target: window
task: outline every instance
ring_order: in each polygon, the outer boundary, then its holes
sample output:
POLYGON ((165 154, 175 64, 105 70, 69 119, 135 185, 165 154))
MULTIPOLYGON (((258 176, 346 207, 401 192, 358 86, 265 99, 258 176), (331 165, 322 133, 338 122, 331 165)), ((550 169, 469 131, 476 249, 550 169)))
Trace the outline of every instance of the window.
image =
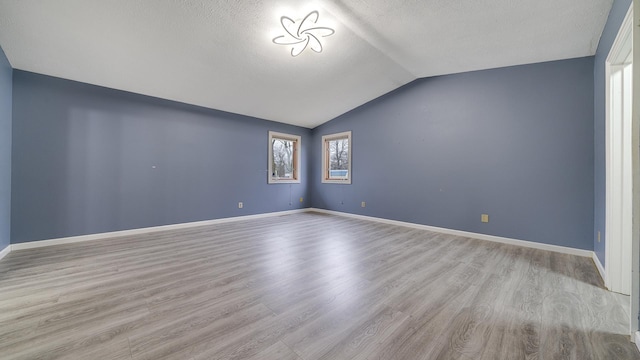
POLYGON ((323 136, 322 139, 323 146, 322 173, 322 183, 334 183, 351 184, 351 150, 352 146, 351 137, 351 131, 341 133, 323 136))
POLYGON ((268 183, 300 183, 299 171, 300 165, 300 144, 301 140, 300 136, 280 133, 269 131, 269 149, 268 153, 269 159, 269 172, 268 183))

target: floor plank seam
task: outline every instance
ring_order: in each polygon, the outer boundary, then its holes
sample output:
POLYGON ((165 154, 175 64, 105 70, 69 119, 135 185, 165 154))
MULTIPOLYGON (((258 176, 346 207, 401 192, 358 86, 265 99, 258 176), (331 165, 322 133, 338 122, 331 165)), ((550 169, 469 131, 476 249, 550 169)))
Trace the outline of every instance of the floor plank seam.
POLYGON ((133 358, 133 354, 131 348, 131 342, 130 337, 127 337, 127 342, 129 350, 129 355, 132 360, 133 358))

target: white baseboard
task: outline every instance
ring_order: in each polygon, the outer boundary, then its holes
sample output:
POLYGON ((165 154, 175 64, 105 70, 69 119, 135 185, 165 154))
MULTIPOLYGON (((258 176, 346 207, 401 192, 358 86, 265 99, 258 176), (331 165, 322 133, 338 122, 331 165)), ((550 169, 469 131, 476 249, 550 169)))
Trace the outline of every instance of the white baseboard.
POLYGON ((639 351, 640 351, 640 331, 636 331, 635 334, 634 338, 634 342, 639 351))
POLYGON ((608 288, 606 281, 605 271, 604 267, 595 252, 593 252, 592 258, 601 277, 603 281, 604 284, 605 282, 605 288, 606 286, 608 290, 608 288))
POLYGON ((154 232, 181 229, 240 221, 292 214, 296 213, 307 212, 308 208, 292 210, 251 215, 225 218, 185 223, 134 229, 111 232, 52 239, 27 242, 14 244, 10 245, 11 251, 29 249, 57 245, 105 239, 117 237, 145 234, 154 232))
POLYGON ((413 228, 459 236, 538 249, 586 257, 595 257, 592 251, 559 246, 495 236, 437 227, 413 223, 328 210, 315 208, 300 209, 244 216, 226 218, 168 225, 111 232, 85 235, 13 244, 4 249, 0 254, 0 259, 11 251, 95 240, 143 234, 154 232, 233 222, 306 212, 315 212, 335 215, 413 228))
POLYGON ((501 243, 549 251, 585 257, 593 257, 593 251, 560 246, 527 241, 476 233, 437 227, 413 223, 361 215, 322 209, 310 208, 308 211, 330 214, 371 221, 426 230, 441 233, 460 236, 501 243))
POLYGON ((12 245, 8 245, 1 251, 0 252, 0 260, 9 254, 12 250, 12 245))

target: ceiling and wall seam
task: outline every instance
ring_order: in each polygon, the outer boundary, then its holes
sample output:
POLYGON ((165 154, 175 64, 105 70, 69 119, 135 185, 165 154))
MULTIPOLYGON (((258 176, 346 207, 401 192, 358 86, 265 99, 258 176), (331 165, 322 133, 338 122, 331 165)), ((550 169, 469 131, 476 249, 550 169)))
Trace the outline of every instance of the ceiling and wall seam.
POLYGON ((316 2, 247 0, 139 1, 59 0, 54 2, 0 1, 0 42, 13 68, 214 109, 310 128, 315 127, 419 78, 581 57, 593 55, 614 0, 459 0, 320 0, 316 2), (322 53, 306 51, 293 59, 290 49, 271 42, 281 28, 280 17, 302 18, 312 10, 320 10, 319 24, 332 23, 336 32, 322 44, 322 53))

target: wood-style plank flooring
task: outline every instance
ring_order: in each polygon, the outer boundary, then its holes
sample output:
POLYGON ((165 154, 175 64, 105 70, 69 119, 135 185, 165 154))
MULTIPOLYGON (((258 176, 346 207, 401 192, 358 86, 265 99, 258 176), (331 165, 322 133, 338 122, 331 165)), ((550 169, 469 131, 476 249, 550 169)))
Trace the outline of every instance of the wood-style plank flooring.
POLYGON ((361 359, 640 359, 640 355, 628 338, 625 313, 615 295, 606 291, 591 259, 316 213, 303 213, 276 217, 13 252, 0 261, 0 359, 258 359, 262 360, 361 359))

